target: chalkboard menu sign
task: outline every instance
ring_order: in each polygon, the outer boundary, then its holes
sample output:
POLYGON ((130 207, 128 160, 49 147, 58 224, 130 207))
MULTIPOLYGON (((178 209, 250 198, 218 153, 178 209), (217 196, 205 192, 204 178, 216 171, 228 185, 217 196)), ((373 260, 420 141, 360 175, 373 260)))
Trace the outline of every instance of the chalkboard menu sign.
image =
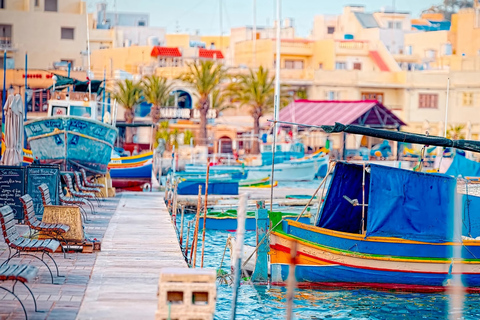
POLYGON ((22 220, 24 215, 23 214, 23 207, 21 202, 20 197, 24 195, 25 185, 25 168, 20 166, 0 166, 0 206, 8 205, 14 210, 15 219, 22 220))
POLYGON ((52 203, 54 205, 58 205, 58 188, 60 176, 60 167, 57 165, 31 165, 26 168, 27 183, 26 186, 26 193, 32 197, 34 205, 35 213, 40 220, 43 215, 43 205, 41 193, 38 186, 44 183, 48 186, 52 203))

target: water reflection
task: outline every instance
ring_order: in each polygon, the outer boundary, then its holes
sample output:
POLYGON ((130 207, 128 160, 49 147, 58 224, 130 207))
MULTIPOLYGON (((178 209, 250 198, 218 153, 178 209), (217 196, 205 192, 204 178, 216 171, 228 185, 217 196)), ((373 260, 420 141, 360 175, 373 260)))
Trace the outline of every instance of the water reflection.
MULTIPOLYGON (((363 289, 355 290, 325 290, 297 289, 295 295, 294 319, 301 319, 433 319, 444 319, 449 318, 448 303, 448 296, 444 294, 399 293, 381 292, 363 289)), ((274 286, 254 286, 244 282, 240 287, 237 311, 237 319, 280 319, 285 318, 286 287, 274 286)), ((206 230, 205 263, 206 268, 218 269, 220 264, 228 235, 233 233, 225 231, 206 230)), ((221 320, 230 318, 232 294, 232 288, 227 285, 218 285, 215 319, 221 320)), ((472 294, 466 294, 463 315, 463 319, 480 319, 480 295, 472 294)), ((255 231, 246 231, 245 242, 250 245, 255 245, 255 231)), ((222 269, 230 273, 230 255, 227 248, 222 269)), ((202 233, 199 231, 199 243, 197 257, 197 265, 200 265, 200 258, 202 233)), ((188 215, 185 220, 193 220, 193 215, 188 215)), ((192 238, 193 230, 191 230, 190 243, 192 238)), ((187 235, 185 230, 184 240, 187 235)))

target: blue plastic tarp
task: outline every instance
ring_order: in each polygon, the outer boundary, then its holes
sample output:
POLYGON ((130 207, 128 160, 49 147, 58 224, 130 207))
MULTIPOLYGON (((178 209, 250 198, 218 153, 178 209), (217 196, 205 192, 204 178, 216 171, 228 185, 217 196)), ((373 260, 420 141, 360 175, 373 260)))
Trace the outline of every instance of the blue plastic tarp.
POLYGON ((451 165, 448 169, 445 174, 447 175, 456 177, 461 176, 465 177, 470 176, 480 176, 480 163, 468 159, 461 155, 457 153, 454 158, 451 165))
POLYGON ((474 238, 480 237, 480 197, 468 195, 462 195, 462 212, 461 210, 462 218, 462 235, 474 238))
POLYGON ((370 181, 369 212, 366 236, 395 237, 412 240, 434 242, 445 242, 454 240, 452 222, 456 191, 456 179, 444 175, 415 172, 371 164, 370 181))
MULTIPOLYGON (((362 190, 363 170, 363 166, 338 162, 335 167, 331 183, 320 215, 319 220, 316 224, 319 227, 326 228, 332 230, 354 233, 361 233, 362 206, 354 206, 343 197, 346 196, 352 200, 357 199, 360 204, 362 204, 363 198, 362 190)), ((365 202, 368 203, 368 199, 370 179, 370 175, 366 172, 365 177, 365 202)), ((365 210, 365 220, 367 215, 367 210, 365 210)))

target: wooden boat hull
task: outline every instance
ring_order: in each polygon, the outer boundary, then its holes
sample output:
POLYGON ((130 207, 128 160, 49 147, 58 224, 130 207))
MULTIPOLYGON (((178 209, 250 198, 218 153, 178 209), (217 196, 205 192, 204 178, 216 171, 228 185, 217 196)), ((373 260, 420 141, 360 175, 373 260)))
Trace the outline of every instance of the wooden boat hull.
POLYGON ((149 152, 143 153, 138 155, 126 157, 112 158, 110 161, 109 167, 114 167, 120 165, 138 165, 143 163, 149 160, 153 159, 153 152, 151 151, 149 152))
MULTIPOLYGON (((206 222, 206 229, 219 230, 237 230, 237 217, 230 217, 226 218, 224 217, 220 218, 214 217, 207 217, 206 222)), ((256 230, 256 219, 253 217, 247 217, 245 223, 245 227, 247 231, 256 230)), ((310 222, 310 216, 300 217, 299 221, 306 224, 310 222)), ((291 217, 285 217, 285 219, 294 220, 298 217, 293 216, 291 217)), ((199 225, 203 227, 203 217, 201 217, 199 225)))
POLYGON ((25 123, 25 129, 34 157, 42 163, 61 164, 63 170, 69 171, 83 168, 93 173, 105 174, 110 160, 114 142, 119 131, 115 128, 96 120, 81 117, 69 116, 57 116, 32 120, 25 123))
POLYGON ((283 284, 287 280, 290 257, 290 249, 295 241, 297 245, 297 259, 296 274, 297 280, 303 286, 326 286, 365 287, 414 291, 444 291, 452 282, 452 277, 459 274, 465 286, 475 288, 480 287, 480 259, 475 259, 480 249, 480 244, 475 241, 464 241, 463 245, 459 243, 425 243, 400 239, 375 237, 361 241, 362 235, 347 235, 342 232, 337 232, 289 221, 282 226, 287 232, 272 232, 270 240, 272 282, 276 284, 283 284), (452 262, 450 258, 453 246, 461 246, 464 250, 462 256, 465 260, 452 262), (291 228, 304 231, 302 238, 294 235, 291 228), (395 252, 395 257, 387 253, 395 252), (313 233, 318 234, 315 238, 313 233))

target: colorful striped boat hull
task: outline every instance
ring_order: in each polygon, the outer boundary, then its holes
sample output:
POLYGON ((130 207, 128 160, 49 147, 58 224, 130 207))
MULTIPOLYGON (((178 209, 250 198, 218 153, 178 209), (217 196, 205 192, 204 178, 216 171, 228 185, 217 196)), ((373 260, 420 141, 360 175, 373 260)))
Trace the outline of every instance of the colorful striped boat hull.
POLYGON ((393 238, 370 237, 366 239, 361 235, 349 234, 289 221, 283 223, 283 231, 278 230, 272 233, 270 238, 272 282, 276 284, 284 284, 287 278, 290 259, 290 249, 295 242, 297 246, 297 260, 296 273, 297 281, 303 286, 332 286, 342 284, 346 287, 365 287, 414 291, 444 291, 452 282, 452 276, 461 274, 461 279, 464 285, 470 288, 480 287, 480 259, 475 258, 480 256, 480 241, 468 240, 461 243, 429 243, 393 238), (461 246, 463 261, 452 261, 451 256, 453 246, 461 246))

